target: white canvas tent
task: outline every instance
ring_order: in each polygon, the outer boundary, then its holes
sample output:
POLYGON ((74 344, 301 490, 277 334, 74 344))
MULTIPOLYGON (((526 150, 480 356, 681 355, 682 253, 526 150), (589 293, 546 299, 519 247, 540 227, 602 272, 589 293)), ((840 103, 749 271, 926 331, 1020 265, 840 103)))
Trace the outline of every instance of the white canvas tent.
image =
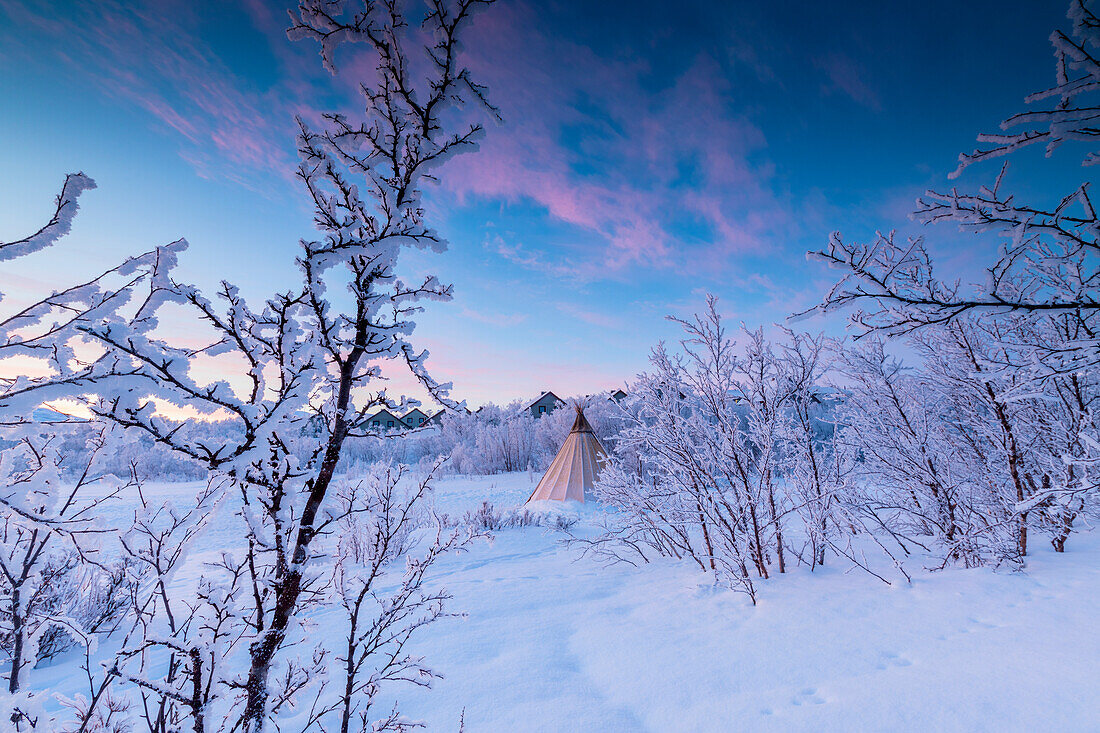
POLYGON ((575 422, 561 449, 533 492, 528 501, 550 500, 563 501, 567 500, 584 501, 586 492, 591 491, 600 470, 607 459, 607 455, 582 411, 581 407, 577 404, 575 422))

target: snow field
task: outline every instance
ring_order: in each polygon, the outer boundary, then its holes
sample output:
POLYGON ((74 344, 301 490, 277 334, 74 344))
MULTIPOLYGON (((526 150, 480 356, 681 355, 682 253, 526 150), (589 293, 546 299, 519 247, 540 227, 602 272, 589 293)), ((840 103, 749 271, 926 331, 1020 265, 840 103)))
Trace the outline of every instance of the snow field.
MULTIPOLYGON (((664 561, 638 567, 606 565, 562 544, 563 535, 543 526, 505 529, 436 564, 431 583, 454 594, 448 609, 466 616, 441 620, 418 636, 411 649, 445 677, 428 690, 406 685, 385 689, 373 711, 380 717, 396 699, 407 717, 425 722, 429 731, 456 731, 464 710, 466 731, 963 731, 1100 730, 1100 671, 1100 538, 1094 533, 1077 534, 1063 556, 1039 547, 1024 573, 986 569, 927 572, 916 557, 910 560, 911 585, 884 561, 878 569, 892 585, 838 562, 812 573, 802 568, 759 584, 759 603, 754 608, 745 595, 714 586, 694 564, 664 561)), ((529 472, 491 476, 455 476, 439 479, 434 498, 437 511, 455 519, 489 501, 500 514, 520 507, 540 477, 529 472)), ((212 559, 241 540, 229 503, 218 513, 198 551, 212 559)), ((65 694, 78 684, 73 656, 65 655, 31 676, 36 686, 65 694)), ((576 521, 574 534, 591 533, 602 508, 588 503, 555 508, 576 521)), ((197 484, 147 485, 146 497, 185 503, 197 484)), ((333 610, 308 619, 310 634, 342 634, 343 620, 333 610)))
MULTIPOLYGON (((607 567, 560 544, 560 536, 537 526, 499 531, 493 541, 441 563, 436 579, 455 595, 451 607, 469 614, 466 619, 441 621, 416 646, 446 678, 432 690, 399 692, 403 710, 433 730, 454 730, 458 712, 465 706, 467 730, 577 731, 872 730, 1100 730, 1100 696, 1095 695, 1100 649, 1100 538, 1084 533, 1064 556, 1041 548, 1030 561, 1028 572, 953 569, 932 573, 911 562, 912 585, 882 564, 891 587, 859 570, 845 573, 841 564, 811 573, 802 568, 760 584, 760 603, 754 608, 746 596, 712 586, 693 564, 666 562, 635 568, 625 565, 607 567)), ((439 482, 438 499, 442 505, 476 507, 483 496, 502 509, 534 488, 528 473, 479 479, 467 477, 439 482)), ((583 532, 596 507, 584 506, 574 532, 583 532)))

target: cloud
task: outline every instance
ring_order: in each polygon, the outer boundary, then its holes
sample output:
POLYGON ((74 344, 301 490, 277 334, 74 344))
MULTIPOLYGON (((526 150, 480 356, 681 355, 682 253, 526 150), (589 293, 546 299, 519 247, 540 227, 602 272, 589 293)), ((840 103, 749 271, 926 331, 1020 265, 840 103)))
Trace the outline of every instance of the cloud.
POLYGON ((259 190, 263 186, 257 179, 292 175, 296 165, 293 146, 295 97, 279 85, 263 90, 245 72, 231 68, 204 36, 218 19, 199 17, 190 5, 180 0, 145 0, 135 3, 107 0, 102 2, 74 4, 61 13, 48 2, 32 2, 8 9, 14 23, 46 34, 75 73, 87 79, 105 94, 141 109, 177 138, 181 155, 204 177, 230 179, 259 190))
POLYGON ((469 319, 497 327, 506 327, 518 325, 528 319, 527 314, 519 313, 487 313, 464 307, 458 313, 459 319, 469 319))
POLYGON ((554 304, 559 311, 598 328, 612 330, 620 330, 623 326, 623 322, 620 318, 606 314, 584 309, 574 303, 566 302, 559 302, 554 304))
POLYGON ((485 249, 511 263, 528 270, 541 272, 556 278, 572 278, 585 281, 589 278, 585 270, 575 263, 566 259, 561 259, 551 262, 541 253, 529 250, 521 243, 510 243, 502 235, 496 234, 486 240, 484 244, 485 249))
POLYGON ((881 108, 881 102, 878 95, 863 79, 862 71, 852 59, 842 54, 832 53, 815 59, 815 65, 825 73, 830 83, 824 86, 824 92, 838 91, 846 95, 858 104, 878 112, 881 108))
POLYGON ((505 128, 491 129, 477 154, 457 158, 444 182, 458 197, 536 203, 552 220, 572 226, 587 234, 552 250, 509 255, 525 268, 549 270, 563 262, 583 279, 609 278, 629 268, 700 270, 713 267, 726 258, 767 249, 777 222, 791 219, 771 189, 772 170, 766 159, 766 140, 758 127, 734 110, 734 91, 720 64, 703 53, 665 83, 653 86, 654 69, 644 61, 608 57, 538 24, 533 5, 507 5, 484 15, 469 48, 477 50, 470 63, 477 78, 489 86, 491 98, 504 109, 505 128))
MULTIPOLYGON (((635 268, 713 273, 741 254, 765 251, 793 218, 772 191, 772 173, 762 132, 736 109, 736 94, 722 63, 701 51, 683 67, 656 68, 646 53, 629 58, 573 40, 543 23, 548 11, 533 3, 501 4, 478 18, 468 44, 470 66, 505 112, 506 126, 490 130, 478 153, 455 159, 443 182, 461 203, 471 198, 536 203, 551 220, 575 228, 579 234, 551 249, 505 245, 498 253, 521 267, 585 281, 619 277, 635 268)), ((180 154, 202 177, 227 179, 261 192, 273 176, 290 177, 295 169, 293 115, 320 106, 348 107, 356 103, 356 80, 373 69, 364 51, 350 48, 335 81, 321 70, 314 43, 290 44, 285 37, 286 16, 260 0, 247 0, 234 11, 232 31, 248 38, 240 46, 264 58, 236 62, 210 31, 210 24, 231 22, 225 17, 208 17, 183 0, 114 0, 74 5, 70 12, 59 13, 45 0, 33 0, 10 11, 15 21, 51 36, 75 70, 108 94, 138 108, 178 140, 180 154)), ((722 52, 766 79, 771 73, 744 40, 735 39, 722 52)))

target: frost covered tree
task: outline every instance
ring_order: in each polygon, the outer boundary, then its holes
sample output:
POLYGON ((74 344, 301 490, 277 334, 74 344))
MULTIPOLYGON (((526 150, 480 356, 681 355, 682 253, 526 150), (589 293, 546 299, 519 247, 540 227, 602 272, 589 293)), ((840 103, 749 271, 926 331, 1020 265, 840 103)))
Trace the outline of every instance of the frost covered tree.
MULTIPOLYGON (((410 24, 402 3, 301 2, 293 17, 290 38, 319 40, 324 65, 335 73, 337 50, 346 43, 365 44, 375 58, 375 76, 362 82, 366 110, 358 122, 338 114, 324 115, 320 129, 300 120, 298 175, 313 201, 322 240, 302 243, 300 288, 271 296, 260 308, 252 308, 233 285, 224 282, 214 300, 160 270, 149 281, 148 306, 133 314, 82 319, 77 329, 101 351, 81 377, 85 386, 106 385, 86 404, 99 418, 146 435, 206 466, 241 503, 247 546, 241 555, 229 555, 207 578, 213 588, 247 588, 240 596, 205 599, 214 616, 224 613, 247 650, 247 663, 225 684, 234 691, 234 708, 241 730, 258 731, 302 686, 296 680, 313 674, 283 653, 290 639, 300 641, 302 608, 324 599, 325 589, 315 543, 343 518, 329 496, 347 437, 368 433, 366 417, 374 407, 397 405, 376 384, 382 360, 402 360, 434 397, 447 404, 446 387, 434 381, 424 367, 426 352, 416 352, 408 341, 421 300, 450 298, 451 289, 432 277, 407 285, 397 274, 398 257, 406 246, 442 249, 445 241, 427 224, 420 202, 421 190, 450 156, 473 148, 482 126, 465 121, 462 111, 471 102, 495 113, 459 59, 460 38, 482 0, 429 3, 420 24, 410 24), (213 335, 204 349, 178 348, 157 335, 159 307, 168 302, 192 313, 213 335), (232 421, 234 440, 214 440, 160 415, 158 402, 232 421), (242 366, 233 378, 211 384, 198 383, 189 370, 193 359, 200 354, 242 366), (336 307, 328 293, 344 288, 349 304, 336 307)), ((196 731, 207 708, 168 684, 182 684, 178 665, 199 676, 197 663, 212 642, 198 634, 185 639, 168 625, 168 638, 154 642, 169 649, 169 664, 131 676, 137 685, 183 705, 196 731)), ((150 607, 169 616, 169 601, 150 607)))
POLYGON ((822 547, 832 539, 831 507, 838 482, 832 471, 831 433, 823 436, 813 404, 825 364, 823 339, 790 334, 790 342, 780 347, 765 338, 763 330, 744 331, 740 344, 729 336, 713 296, 709 296, 706 310, 689 320, 674 319, 685 331, 678 351, 659 344, 651 355, 652 372, 639 376, 626 403, 617 449, 596 485, 598 498, 619 510, 605 526, 605 533, 579 543, 591 552, 614 559, 647 561, 655 555, 689 559, 755 599, 756 581, 786 571, 790 521, 796 513, 803 517, 810 549, 808 565, 824 562, 822 547))
MULTIPOLYGON (((985 269, 983 282, 973 286, 936 277, 931 256, 919 238, 900 243, 893 234, 880 234, 870 244, 851 244, 834 232, 827 248, 809 255, 846 272, 819 307, 826 311, 853 307, 852 320, 865 331, 888 335, 906 334, 930 324, 941 324, 967 314, 987 315, 1020 314, 1036 321, 1059 318, 1073 321, 1066 341, 1048 340, 1040 330, 1041 341, 1019 344, 1029 347, 1028 359, 1017 366, 1033 370, 1037 377, 1096 366, 1100 358, 1095 335, 1100 304, 1100 229, 1087 184, 1080 184, 1051 206, 1023 202, 1006 190, 1007 163, 991 185, 975 191, 927 192, 919 201, 913 218, 927 224, 955 224, 962 231, 984 233, 1002 241, 1001 249, 985 269)), ((1100 22, 1085 0, 1070 3, 1071 36, 1057 30, 1051 36, 1056 58, 1056 84, 1050 88, 1027 96, 1026 102, 1037 106, 1002 121, 1003 133, 980 135, 979 140, 993 145, 960 156, 960 165, 952 177, 980 161, 1006 156, 1031 145, 1044 143, 1048 157, 1066 143, 1094 140, 1095 97, 1100 76, 1100 64, 1094 54, 1100 46, 1100 22)), ((1089 166, 1098 160, 1092 151, 1083 160, 1089 166)))
MULTIPOLYGON (((39 660, 64 650, 73 642, 95 645, 92 637, 110 625, 124 606, 123 595, 129 580, 128 571, 98 554, 100 536, 109 529, 97 522, 97 510, 119 492, 133 486, 132 476, 120 480, 101 471, 99 455, 111 452, 110 433, 101 426, 82 431, 53 410, 54 425, 36 423, 33 412, 45 401, 73 399, 95 374, 79 329, 91 321, 142 312, 143 304, 136 297, 140 287, 156 277, 166 252, 154 250, 102 271, 80 283, 21 301, 0 316, 0 359, 21 359, 34 366, 19 375, 0 379, 0 646, 8 659, 1 716, 20 729, 55 726, 57 718, 41 709, 39 697, 27 688, 26 676, 39 660), (66 434, 76 430, 88 447, 76 456, 63 448, 66 434)), ((55 245, 71 230, 80 196, 96 184, 82 173, 67 176, 48 223, 32 235, 0 244, 0 262, 33 255, 55 245)), ((86 726, 97 714, 94 700, 106 699, 110 678, 88 665, 89 703, 75 712, 79 723, 86 726)))
MULTIPOLYGON (((969 382, 966 399, 953 392, 971 425, 957 429, 978 463, 1003 462, 1004 469, 970 467, 998 480, 1007 475, 1013 505, 991 515, 979 514, 987 522, 1016 524, 1015 555, 1026 555, 1029 516, 1048 528, 1072 520, 1096 500, 1095 466, 1100 462, 1100 426, 1089 386, 1100 364, 1100 228, 1087 183, 1078 185, 1051 204, 1024 202, 1007 190, 1007 161, 990 185, 975 191, 926 192, 912 217, 926 224, 951 224, 1001 243, 976 285, 937 276, 931 255, 919 237, 903 243, 892 234, 879 234, 869 244, 851 244, 834 232, 827 247, 810 255, 845 272, 818 308, 826 312, 846 309, 861 335, 915 336, 944 387, 969 382), (1046 468, 1023 467, 1025 460, 1040 460, 1046 468), (1032 449, 1045 442, 1042 459, 1032 449)), ((962 155, 954 177, 975 163, 1011 155, 1027 147, 1042 143, 1049 158, 1061 147, 1094 141, 1100 23, 1089 2, 1074 0, 1069 5, 1072 32, 1055 31, 1051 37, 1056 59, 1055 85, 1025 98, 1034 107, 1003 120, 1001 133, 980 135, 979 141, 990 145, 962 155)), ((939 517, 940 530, 953 536, 952 519, 939 517)), ((1084 165, 1094 165, 1098 159, 1094 150, 1084 154, 1084 165)), ((1055 534, 1051 541, 1060 549, 1065 541, 1055 534)))
MULTIPOLYGON (((182 241, 129 261, 84 285, 30 306, 3 323, 6 349, 45 356, 53 370, 48 378, 8 380, 0 397, 5 408, 25 411, 46 400, 79 398, 97 419, 144 436, 204 467, 212 476, 211 487, 190 511, 152 504, 144 506, 123 541, 130 561, 143 570, 143 582, 134 595, 134 622, 111 674, 140 692, 149 730, 232 728, 259 731, 319 680, 327 649, 298 653, 308 632, 302 612, 333 599, 320 545, 354 509, 333 500, 336 471, 349 437, 370 435, 366 417, 374 408, 399 406, 378 384, 381 361, 400 360, 437 400, 456 408, 425 368, 426 352, 415 352, 409 339, 422 300, 448 300, 452 290, 433 277, 409 284, 398 276, 399 255, 407 247, 442 249, 446 242, 427 223, 420 199, 425 182, 434 181, 447 158, 474 148, 483 128, 468 115, 471 104, 496 114, 460 59, 461 39, 475 11, 492 0, 433 1, 422 7, 396 2, 351 3, 304 0, 293 14, 290 38, 317 40, 325 66, 335 74, 337 53, 344 44, 364 45, 375 61, 374 75, 361 81, 365 110, 359 120, 327 113, 316 126, 299 119, 299 176, 314 205, 321 240, 302 242, 300 285, 253 307, 231 283, 223 283, 213 298, 172 276, 182 241), (234 548, 206 567, 193 594, 173 586, 209 508, 224 494, 233 497, 244 529, 243 548, 234 548), (175 315, 189 313, 211 336, 206 348, 177 347, 158 330, 169 303, 175 315), (193 410, 230 426, 216 433, 163 416, 165 406, 193 410), (190 368, 198 356, 220 358, 228 378, 211 384, 197 381, 190 368), (105 280, 122 280, 108 291, 105 280)), ((7 255, 33 252, 65 233, 75 208, 75 196, 91 182, 80 176, 68 180, 53 222, 36 235, 3 246, 7 255)))

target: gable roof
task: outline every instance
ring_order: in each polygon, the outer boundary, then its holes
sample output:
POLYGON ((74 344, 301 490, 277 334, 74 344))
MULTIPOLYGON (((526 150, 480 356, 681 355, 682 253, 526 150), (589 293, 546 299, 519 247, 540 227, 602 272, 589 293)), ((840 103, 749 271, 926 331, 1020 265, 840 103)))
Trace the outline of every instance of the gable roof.
POLYGON ((544 391, 537 399, 526 405, 525 409, 529 409, 545 399, 548 396, 552 397, 555 402, 565 405, 565 401, 550 391, 544 391))
POLYGON ((367 418, 368 423, 380 420, 392 419, 397 422, 402 422, 402 420, 387 409, 383 408, 367 418))

